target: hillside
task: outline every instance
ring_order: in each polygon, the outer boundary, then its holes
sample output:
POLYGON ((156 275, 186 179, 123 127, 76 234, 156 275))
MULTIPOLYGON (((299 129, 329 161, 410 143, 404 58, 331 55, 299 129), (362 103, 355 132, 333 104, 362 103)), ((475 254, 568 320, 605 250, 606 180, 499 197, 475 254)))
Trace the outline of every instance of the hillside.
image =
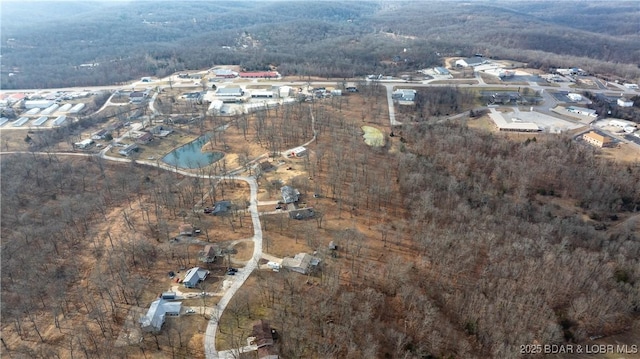
POLYGON ((207 68, 215 64, 239 64, 249 70, 261 70, 275 64, 284 75, 350 77, 382 72, 389 73, 436 65, 441 61, 436 54, 467 56, 477 53, 528 62, 535 67, 571 67, 577 64, 589 71, 632 80, 639 77, 640 46, 634 21, 640 16, 638 7, 628 2, 591 3, 567 2, 552 7, 549 2, 468 3, 456 2, 404 3, 388 2, 338 2, 306 3, 282 1, 273 2, 211 3, 207 2, 151 3, 144 1, 80 4, 65 2, 33 2, 33 10, 24 11, 17 1, 2 2, 1 44, 3 57, 0 84, 4 88, 42 88, 58 86, 83 86, 118 83, 142 76, 163 76, 176 71, 207 68), (391 67, 382 62, 399 55, 404 58, 402 65, 391 67), (85 63, 100 64, 95 68, 77 68, 85 63))

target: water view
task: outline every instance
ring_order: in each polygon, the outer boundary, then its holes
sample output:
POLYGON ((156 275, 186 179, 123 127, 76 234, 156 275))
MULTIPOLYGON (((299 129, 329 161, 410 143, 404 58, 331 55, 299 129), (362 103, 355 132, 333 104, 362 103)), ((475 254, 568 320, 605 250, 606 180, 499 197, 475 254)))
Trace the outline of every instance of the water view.
POLYGON ((190 169, 203 167, 219 160, 224 156, 224 152, 203 152, 202 148, 207 142, 211 136, 211 134, 207 134, 197 139, 174 150, 162 158, 162 161, 172 166, 176 166, 182 168, 188 168, 190 169))

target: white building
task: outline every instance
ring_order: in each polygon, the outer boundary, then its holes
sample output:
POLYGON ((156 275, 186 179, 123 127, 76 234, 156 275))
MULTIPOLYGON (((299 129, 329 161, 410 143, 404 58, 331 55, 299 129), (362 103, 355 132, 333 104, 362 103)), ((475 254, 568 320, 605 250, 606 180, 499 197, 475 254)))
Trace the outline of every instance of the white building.
POLYGON ((580 101, 582 100, 582 96, 579 94, 574 93, 571 93, 567 94, 567 96, 570 100, 575 101, 580 101))
POLYGON ((67 112, 71 109, 73 105, 68 103, 66 104, 65 104, 58 109, 58 112, 62 113, 67 112))
POLYGON ((573 106, 569 106, 571 107, 567 107, 567 111, 573 113, 580 115, 592 117, 597 117, 597 115, 596 111, 591 109, 581 107, 573 106))
POLYGON ((86 139, 84 140, 83 140, 74 144, 75 146, 76 147, 80 149, 84 149, 88 147, 95 142, 91 139, 86 139))
POLYGON ((307 154, 307 150, 305 147, 301 146, 294 148, 287 151, 286 154, 287 157, 302 157, 307 154))
POLYGON ((635 103, 631 100, 624 98, 620 98, 618 99, 617 100, 617 105, 621 107, 632 107, 634 104, 635 103))
POLYGON ((41 112, 42 115, 49 115, 53 113, 57 110, 58 110, 59 106, 60 105, 54 104, 52 104, 52 105, 48 107, 41 112))
POLYGON ((613 119, 609 121, 609 125, 612 126, 617 127, 624 128, 628 126, 636 127, 638 125, 634 122, 625 120, 617 119, 613 119))
POLYGON ((639 86, 637 84, 631 83, 624 83, 623 86, 628 89, 639 89, 639 86))
POLYGON ((488 63, 489 61, 482 57, 469 57, 471 58, 466 58, 460 59, 455 62, 455 65, 461 67, 473 67, 488 63))
POLYGON ((278 90, 280 98, 281 97, 289 97, 292 90, 292 87, 288 86, 281 86, 278 90))
POLYGON ((54 104, 55 104, 55 102, 50 100, 30 100, 24 102, 24 105, 26 109, 40 108, 40 109, 49 107, 50 106, 54 104))
POLYGON ((79 103, 75 105, 69 110, 69 113, 75 114, 80 112, 85 106, 85 104, 83 103, 79 103))

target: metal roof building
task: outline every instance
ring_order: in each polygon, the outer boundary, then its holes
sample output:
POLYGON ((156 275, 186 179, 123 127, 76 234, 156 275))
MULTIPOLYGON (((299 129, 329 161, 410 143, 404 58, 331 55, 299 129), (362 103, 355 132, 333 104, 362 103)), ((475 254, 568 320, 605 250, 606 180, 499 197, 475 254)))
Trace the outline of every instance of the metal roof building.
POLYGON ((151 303, 150 307, 146 315, 139 319, 139 322, 143 331, 152 332, 156 332, 160 331, 167 315, 172 316, 177 316, 180 314, 181 306, 181 302, 170 302, 163 299, 157 299, 151 303))
POLYGON ((209 271, 198 267, 194 267, 187 271, 183 280, 183 285, 187 288, 195 288, 199 282, 204 281, 209 273, 209 271))

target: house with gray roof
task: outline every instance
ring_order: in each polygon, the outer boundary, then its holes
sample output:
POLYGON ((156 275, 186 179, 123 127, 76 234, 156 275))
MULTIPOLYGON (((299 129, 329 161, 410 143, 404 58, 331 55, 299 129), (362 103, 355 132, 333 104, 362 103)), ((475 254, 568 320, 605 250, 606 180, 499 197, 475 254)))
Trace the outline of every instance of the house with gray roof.
POLYGON ((281 192, 284 203, 288 204, 289 203, 293 203, 298 202, 300 193, 298 190, 290 186, 284 186, 281 188, 281 192))
POLYGON ((282 262, 282 266, 292 271, 297 272, 302 274, 306 274, 310 271, 318 266, 321 260, 306 253, 298 253, 293 258, 285 257, 282 262))
POLYGON ((181 309, 181 302, 172 302, 162 299, 157 299, 151 303, 150 307, 145 316, 141 317, 139 321, 142 330, 148 332, 159 332, 164 324, 166 316, 179 316, 181 309))
POLYGON ((182 283, 183 283, 184 287, 189 288, 196 288, 199 283, 205 280, 210 272, 207 270, 199 267, 190 268, 186 273, 182 283))

